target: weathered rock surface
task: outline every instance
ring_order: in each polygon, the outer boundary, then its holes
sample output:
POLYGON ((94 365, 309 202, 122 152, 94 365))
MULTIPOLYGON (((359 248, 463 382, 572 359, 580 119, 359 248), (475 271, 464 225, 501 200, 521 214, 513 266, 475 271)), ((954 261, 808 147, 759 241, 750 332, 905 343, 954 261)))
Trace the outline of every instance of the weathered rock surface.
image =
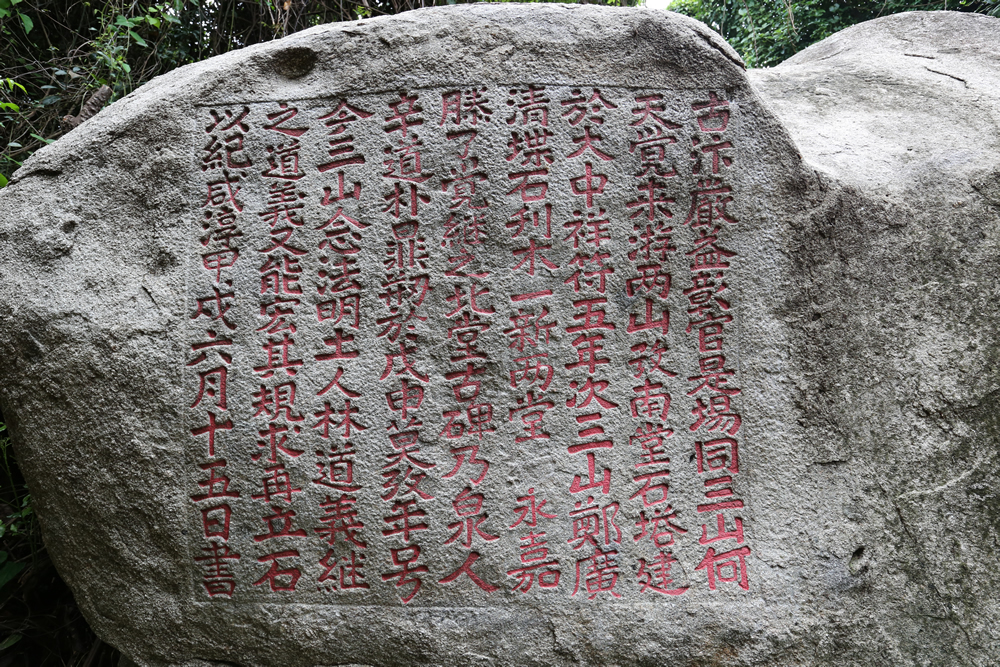
POLYGON ((1000 209, 1000 19, 952 12, 914 12, 887 17, 849 28, 805 50, 773 69, 749 71, 750 80, 789 130, 807 162, 838 184, 806 225, 791 232, 796 294, 788 303, 793 355, 801 365, 794 378, 808 438, 827 450, 807 470, 823 478, 829 503, 815 521, 834 515, 861 548, 850 567, 867 569, 851 603, 868 609, 866 637, 880 636, 888 664, 994 664, 1000 657, 996 571, 1000 536, 1000 496, 998 492, 998 313, 1000 209))
POLYGON ((990 665, 1000 657, 997 602, 996 367, 998 177, 996 19, 939 13, 891 17, 850 29, 749 80, 734 52, 699 23, 651 10, 477 5, 318 28, 172 72, 112 106, 32 158, 0 193, 0 394, 54 559, 98 633, 142 665, 650 665, 990 665), (530 533, 519 511, 529 494, 547 502, 530 533), (406 502, 427 529, 397 530, 406 502), (510 574, 543 556, 547 578, 510 574), (555 326, 523 332, 544 307, 555 326), (597 343, 608 363, 581 364, 597 343))

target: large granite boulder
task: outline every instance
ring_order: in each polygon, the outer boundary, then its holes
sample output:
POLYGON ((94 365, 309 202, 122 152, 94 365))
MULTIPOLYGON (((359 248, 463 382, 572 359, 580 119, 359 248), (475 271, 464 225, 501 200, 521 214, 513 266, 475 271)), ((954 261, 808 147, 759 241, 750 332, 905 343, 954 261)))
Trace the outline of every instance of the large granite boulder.
POLYGON ((30 159, 0 194, 0 398, 55 561, 96 631, 140 665, 802 665, 988 665, 997 659, 997 516, 993 346, 997 204, 995 19, 934 13, 892 17, 843 32, 771 71, 750 73, 720 37, 690 19, 651 10, 478 4, 321 27, 171 72, 117 103, 30 159))
MULTIPOLYGON (((1000 371, 996 333, 1000 328, 1000 128, 1000 19, 954 12, 913 12, 886 17, 847 29, 806 49, 775 68, 748 72, 751 81, 788 129, 805 158, 833 187, 805 226, 789 230, 797 289, 788 302, 797 402, 806 436, 827 454, 816 457, 803 481, 823 478, 821 499, 808 510, 816 552, 838 557, 833 536, 850 536, 859 546, 848 567, 864 581, 830 612, 864 626, 855 632, 880 646, 885 664, 991 665, 1000 661, 1000 584, 993 574, 1000 563, 1000 523, 998 399, 1000 371)), ((874 643, 839 648, 861 665, 874 643)))

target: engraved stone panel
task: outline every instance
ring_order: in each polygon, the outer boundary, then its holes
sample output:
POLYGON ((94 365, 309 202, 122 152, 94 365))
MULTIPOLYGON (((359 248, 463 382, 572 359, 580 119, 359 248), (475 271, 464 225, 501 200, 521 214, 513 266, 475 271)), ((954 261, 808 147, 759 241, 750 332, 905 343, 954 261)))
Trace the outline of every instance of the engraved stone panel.
POLYGON ((510 82, 501 85, 429 88, 196 109, 205 126, 192 128, 193 189, 205 192, 191 212, 185 338, 191 345, 180 369, 193 400, 185 403, 192 496, 194 597, 328 604, 443 604, 464 587, 470 604, 572 597, 615 600, 649 594, 682 596, 697 577, 714 590, 722 581, 749 591, 743 496, 732 485, 740 470, 741 393, 736 335, 739 259, 732 247, 738 192, 730 185, 741 128, 738 102, 713 90, 602 88, 510 82))

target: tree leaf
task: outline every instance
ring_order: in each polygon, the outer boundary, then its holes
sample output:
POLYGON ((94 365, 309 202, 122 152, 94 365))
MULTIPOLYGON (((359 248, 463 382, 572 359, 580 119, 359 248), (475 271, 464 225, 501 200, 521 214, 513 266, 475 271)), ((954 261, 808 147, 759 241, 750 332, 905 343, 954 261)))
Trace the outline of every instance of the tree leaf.
MULTIPOLYGON (((18 15, 20 18, 24 27, 26 34, 30 32, 33 28, 33 23, 31 19, 26 14, 20 13, 18 15)), ((16 635, 19 637, 21 635, 16 635)))
POLYGON ((13 562, 5 562, 0 568, 0 589, 9 582, 27 566, 23 563, 13 562))
POLYGON ((21 639, 22 635, 16 633, 11 635, 0 644, 0 651, 4 650, 11 647, 21 639))
POLYGON ((1 188, 5 187, 8 183, 8 179, 2 174, 0 174, 0 188, 1 188))
POLYGON ((128 30, 129 35, 139 46, 146 47, 147 43, 135 32, 132 30, 128 30))

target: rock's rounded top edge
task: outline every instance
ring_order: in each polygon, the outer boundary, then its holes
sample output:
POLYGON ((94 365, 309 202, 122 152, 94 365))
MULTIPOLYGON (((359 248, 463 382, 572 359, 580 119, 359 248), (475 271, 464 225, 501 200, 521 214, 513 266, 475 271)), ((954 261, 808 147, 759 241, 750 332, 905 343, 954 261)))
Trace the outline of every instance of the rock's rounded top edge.
POLYGON ((1000 56, 1000 18, 977 13, 950 11, 908 11, 877 18, 851 26, 806 48, 779 64, 774 69, 806 65, 830 59, 855 60, 880 54, 927 49, 934 53, 974 53, 987 51, 1000 56))
POLYGON ((596 84, 642 87, 711 85, 728 88, 748 85, 740 56, 717 34, 696 19, 657 9, 547 3, 477 3, 411 10, 400 14, 316 26, 281 39, 250 46, 178 68, 158 77, 113 104, 66 135, 35 153, 12 177, 11 184, 40 171, 59 172, 65 160, 77 160, 98 141, 112 140, 139 119, 159 112, 165 104, 185 109, 197 105, 336 94, 380 88, 417 88, 450 80, 454 85, 482 80, 517 80, 546 72, 552 84, 567 83, 579 76, 596 84))
POLYGON ((540 17, 561 21, 571 20, 578 21, 590 17, 612 18, 626 17, 634 20, 617 22, 609 21, 599 26, 588 24, 582 27, 591 34, 597 26, 610 35, 625 28, 627 32, 634 31, 638 19, 666 26, 681 28, 685 31, 692 30, 745 70, 745 65, 737 52, 720 35, 703 23, 686 15, 666 10, 643 7, 623 7, 553 2, 532 3, 528 2, 478 2, 474 3, 419 8, 396 14, 326 24, 308 29, 284 39, 351 31, 363 27, 379 26, 401 21, 419 22, 437 20, 444 21, 467 20, 471 17, 479 19, 511 21, 516 24, 524 19, 526 9, 533 14, 533 19, 540 17))

